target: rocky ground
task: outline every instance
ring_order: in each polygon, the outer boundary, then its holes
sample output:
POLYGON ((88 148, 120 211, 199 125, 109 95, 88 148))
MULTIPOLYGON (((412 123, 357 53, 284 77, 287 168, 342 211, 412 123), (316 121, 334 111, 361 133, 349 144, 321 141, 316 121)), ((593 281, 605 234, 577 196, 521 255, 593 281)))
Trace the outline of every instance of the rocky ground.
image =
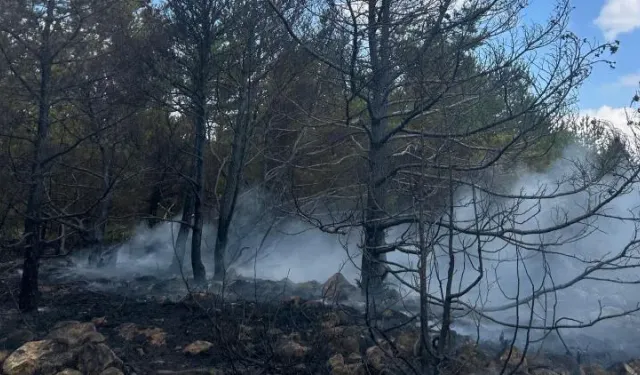
MULTIPOLYGON (((379 374, 409 373, 419 365, 412 351, 418 333, 405 315, 392 308, 386 310, 381 318, 384 331, 393 344, 384 341, 369 330, 354 298, 355 287, 339 274, 322 284, 313 282, 297 284, 284 280, 279 282, 254 280, 237 277, 223 287, 213 283, 209 288, 187 292, 182 278, 160 278, 147 275, 134 275, 126 281, 73 276, 68 264, 51 262, 43 266, 41 310, 34 314, 22 315, 16 308, 19 262, 4 262, 0 267, 0 367, 6 375, 55 374, 115 375, 120 374, 379 374)), ((594 375, 617 374, 640 375, 640 361, 631 361, 604 368, 597 364, 579 363, 575 356, 529 353, 523 358, 518 349, 508 350, 485 343, 478 345, 469 338, 453 335, 455 350, 442 366, 443 374, 489 374, 512 373, 538 375, 594 375)), ((398 295, 390 292, 389 300, 392 305, 398 295)))

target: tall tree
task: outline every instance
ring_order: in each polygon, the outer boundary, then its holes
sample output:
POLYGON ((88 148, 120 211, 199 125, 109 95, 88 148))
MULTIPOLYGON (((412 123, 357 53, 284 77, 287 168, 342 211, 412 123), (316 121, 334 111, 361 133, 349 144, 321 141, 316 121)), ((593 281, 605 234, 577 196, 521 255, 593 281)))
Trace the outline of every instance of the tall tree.
MULTIPOLYGON (((27 178, 28 190, 26 207, 24 213, 24 237, 26 241, 26 250, 19 302, 20 308, 25 311, 34 310, 37 306, 38 284, 38 265, 43 243, 41 238, 44 224, 43 210, 46 204, 45 182, 53 160, 63 154, 65 150, 54 150, 50 142, 52 127, 60 122, 60 118, 52 118, 53 109, 63 105, 69 88, 75 86, 79 80, 88 80, 88 76, 78 75, 74 68, 78 66, 78 61, 87 57, 95 35, 87 31, 95 21, 95 16, 111 6, 117 1, 96 2, 89 0, 81 1, 47 0, 30 2, 16 1, 4 1, 0 16, 0 51, 12 74, 20 98, 31 104, 35 110, 31 157, 29 174, 27 178)), ((29 123, 24 123, 25 129, 33 126, 29 123)))
MULTIPOLYGON (((466 187, 482 185, 482 189, 499 195, 503 193, 493 177, 510 168, 519 155, 527 152, 532 159, 546 152, 545 137, 553 138, 553 127, 560 127, 572 107, 575 92, 607 49, 615 50, 616 44, 592 45, 566 30, 571 8, 568 1, 557 1, 554 13, 546 23, 527 25, 521 21, 527 3, 519 0, 418 1, 390 0, 315 2, 308 15, 316 25, 328 25, 325 38, 333 42, 319 46, 290 20, 275 1, 269 2, 292 36, 306 50, 333 70, 342 87, 342 96, 336 99, 336 108, 344 108, 344 115, 339 119, 318 119, 309 130, 309 136, 321 134, 320 126, 341 134, 342 153, 336 155, 324 145, 304 143, 315 158, 298 158, 292 184, 298 185, 298 211, 311 222, 330 232, 342 232, 354 226, 362 229, 361 288, 374 312, 386 276, 416 271, 399 269, 386 260, 386 254, 395 250, 415 255, 440 249, 450 262, 441 281, 441 295, 423 294, 424 300, 435 300, 445 306, 437 351, 441 355, 447 345, 452 303, 469 291, 465 285, 455 292, 456 254, 461 251, 453 246, 454 233, 490 233, 501 238, 501 224, 490 225, 495 231, 471 227, 462 219, 456 220, 457 194, 466 187), (346 179, 334 178, 323 191, 305 195, 304 183, 308 174, 340 170, 340 165, 354 176, 346 179), (320 205, 319 201, 349 201, 350 205, 320 205), (390 229, 402 234, 390 238, 390 229)), ((625 185, 635 178, 632 173, 623 178, 625 185)), ((515 211, 505 208, 501 213, 507 216, 515 211)), ((568 220, 563 225, 570 225, 576 221, 568 220)))
MULTIPOLYGON (((293 46, 279 21, 272 13, 266 3, 254 0, 234 1, 231 6, 229 27, 225 37, 231 41, 217 88, 221 95, 218 99, 216 122, 221 129, 220 135, 231 132, 231 150, 224 171, 224 188, 219 200, 217 229, 214 256, 215 264, 214 279, 223 280, 226 270, 225 256, 229 239, 229 232, 233 219, 251 145, 251 140, 258 126, 265 126, 273 111, 273 99, 287 88, 287 82, 271 85, 273 71, 280 65, 293 66, 287 59, 286 53, 293 46)), ((295 11, 299 2, 291 1, 280 4, 289 11, 295 11)), ((289 82, 296 78, 296 69, 290 69, 286 78, 289 82)), ((217 138, 218 142, 225 140, 217 138)))
POLYGON ((211 122, 211 107, 215 102, 213 82, 219 73, 219 51, 225 47, 222 38, 229 5, 225 0, 168 0, 160 5, 157 12, 152 7, 148 15, 155 17, 156 26, 161 26, 162 33, 152 39, 150 47, 153 51, 144 60, 158 78, 172 89, 170 100, 171 104, 191 120, 194 132, 192 155, 193 161, 192 176, 187 176, 191 189, 190 195, 193 202, 193 217, 191 251, 191 260, 194 277, 198 283, 206 280, 206 271, 201 257, 202 231, 204 219, 205 178, 204 154, 211 122))

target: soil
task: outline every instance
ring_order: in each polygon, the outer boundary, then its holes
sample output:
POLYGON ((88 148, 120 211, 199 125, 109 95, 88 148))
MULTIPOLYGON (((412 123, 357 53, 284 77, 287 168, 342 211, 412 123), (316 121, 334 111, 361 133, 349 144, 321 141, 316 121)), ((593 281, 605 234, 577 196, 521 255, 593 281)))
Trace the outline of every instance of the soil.
MULTIPOLYGON (((25 342, 44 338, 56 323, 63 321, 94 322, 107 344, 124 363, 125 374, 204 374, 222 371, 226 374, 331 374, 330 360, 336 351, 322 334, 327 328, 327 317, 340 312, 340 325, 352 327, 364 325, 362 313, 353 302, 351 306, 328 305, 318 298, 323 286, 315 282, 296 284, 287 281, 262 281, 239 278, 225 287, 226 293, 220 293, 221 285, 213 284, 201 290, 185 287, 191 282, 178 277, 147 275, 131 275, 127 278, 89 277, 74 272, 72 263, 66 258, 45 261, 41 267, 40 307, 37 312, 22 315, 17 309, 20 261, 6 261, 0 264, 0 350, 12 351, 25 342), (292 341, 305 344, 304 354, 284 356, 276 349, 283 337, 293 337, 292 341), (210 342, 213 346, 203 355, 185 355, 184 348, 198 340, 210 342), (123 333, 126 327, 135 327, 132 334, 123 333)), ((407 317, 398 311, 387 310, 383 322, 384 328, 401 326, 407 322, 407 317)), ((357 346, 362 354, 375 343, 365 335, 357 346)), ((489 358, 501 349, 487 345, 485 349, 492 348, 489 358)), ((458 337, 460 343, 469 342, 464 337, 458 337)))

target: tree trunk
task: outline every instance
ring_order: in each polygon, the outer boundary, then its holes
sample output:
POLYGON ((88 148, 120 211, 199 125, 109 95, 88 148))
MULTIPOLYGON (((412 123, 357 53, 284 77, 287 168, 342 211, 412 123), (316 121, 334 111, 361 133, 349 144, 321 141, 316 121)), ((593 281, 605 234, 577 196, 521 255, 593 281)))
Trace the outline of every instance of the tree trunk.
POLYGON ((149 198, 148 202, 148 206, 147 213, 149 217, 147 221, 147 227, 151 229, 159 222, 157 215, 158 208, 162 197, 161 189, 159 184, 156 184, 153 189, 152 193, 149 198))
POLYGON ((192 234, 191 261, 194 278, 196 282, 200 284, 206 282, 206 271, 201 258, 201 247, 203 224, 203 212, 204 184, 204 162, 203 164, 204 145, 206 138, 205 130, 206 112, 204 108, 206 101, 204 100, 198 103, 199 109, 195 122, 195 128, 196 132, 195 136, 194 155, 194 176, 195 188, 193 209, 194 207, 192 234))
POLYGON ((40 237, 42 226, 42 208, 44 197, 45 169, 44 163, 49 133, 50 123, 49 119, 51 102, 50 93, 50 86, 52 65, 49 41, 51 34, 51 28, 54 18, 54 8, 55 4, 53 0, 49 0, 47 4, 47 14, 42 35, 42 44, 40 58, 40 82, 38 104, 38 122, 37 135, 34 145, 34 157, 31 167, 31 179, 29 189, 24 226, 24 234, 27 238, 27 247, 25 253, 18 303, 21 311, 26 312, 37 309, 39 292, 38 287, 38 271, 42 242, 40 237))
POLYGON ((384 182, 387 171, 388 146, 385 137, 388 126, 387 114, 389 102, 388 95, 390 91, 389 72, 389 53, 388 49, 389 37, 390 0, 383 0, 380 7, 376 6, 376 1, 370 1, 368 19, 369 27, 368 34, 372 72, 371 101, 369 105, 369 110, 371 117, 371 124, 370 145, 368 155, 368 168, 367 196, 365 209, 364 238, 361 272, 361 286, 363 291, 368 297, 370 307, 375 307, 379 295, 383 287, 383 282, 386 275, 386 254, 383 250, 385 243, 385 229, 381 220, 385 217, 385 194, 386 186, 384 182), (378 17, 382 17, 382 22, 378 23, 378 17))
POLYGON ((191 197, 190 189, 187 187, 185 190, 182 218, 174 249, 175 252, 172 263, 169 270, 174 273, 181 273, 184 265, 184 260, 186 249, 186 245, 190 229, 192 225, 193 205, 193 201, 191 197))
POLYGON ((106 233, 107 224, 113 199, 113 195, 114 181, 112 181, 112 157, 116 150, 106 150, 104 146, 100 144, 100 148, 102 160, 103 196, 99 203, 97 214, 94 224, 91 229, 90 240, 93 247, 93 253, 90 259, 90 264, 94 265, 99 268, 103 268, 109 266, 115 266, 117 259, 117 252, 105 253, 105 247, 104 240, 106 233))
MULTIPOLYGON (((227 177, 220 205, 218 223, 216 242, 214 252, 214 279, 220 281, 224 279, 226 271, 225 259, 229 228, 232 221, 243 176, 245 157, 247 145, 249 141, 249 137, 251 120, 251 99, 253 94, 250 74, 253 70, 250 63, 253 52, 253 47, 254 39, 252 34, 249 38, 249 44, 247 50, 248 57, 245 61, 246 66, 243 66, 243 72, 245 75, 245 81, 240 93, 239 106, 232 146, 232 153, 230 162, 228 165, 227 177)), ((253 33, 252 29, 248 32, 253 33)))
POLYGON ((159 223, 158 214, 157 216, 159 206, 162 199, 162 183, 166 176, 167 170, 168 169, 164 168, 161 176, 154 186, 151 194, 148 201, 148 206, 147 213, 149 217, 147 221, 147 227, 152 228, 159 223))

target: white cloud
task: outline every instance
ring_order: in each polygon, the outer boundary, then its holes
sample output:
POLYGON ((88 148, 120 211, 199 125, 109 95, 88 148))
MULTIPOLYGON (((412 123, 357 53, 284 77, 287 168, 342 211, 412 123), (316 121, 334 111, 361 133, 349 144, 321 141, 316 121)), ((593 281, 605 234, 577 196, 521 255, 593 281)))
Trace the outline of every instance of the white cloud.
POLYGON ((614 40, 620 34, 632 31, 640 27, 640 0, 605 0, 605 4, 601 9, 598 17, 594 22, 603 32, 607 40, 614 40))
POLYGON ((606 105, 595 109, 585 109, 580 111, 580 117, 587 116, 591 119, 596 119, 605 122, 615 129, 627 140, 630 150, 633 154, 640 155, 640 146, 638 137, 640 136, 639 129, 632 125, 633 126, 628 125, 629 120, 637 121, 637 111, 636 114, 634 108, 626 107, 611 107, 606 105))
POLYGON ((639 86, 640 82, 640 72, 638 73, 633 73, 625 75, 622 76, 618 78, 617 82, 617 86, 626 87, 631 87, 636 88, 639 86))

